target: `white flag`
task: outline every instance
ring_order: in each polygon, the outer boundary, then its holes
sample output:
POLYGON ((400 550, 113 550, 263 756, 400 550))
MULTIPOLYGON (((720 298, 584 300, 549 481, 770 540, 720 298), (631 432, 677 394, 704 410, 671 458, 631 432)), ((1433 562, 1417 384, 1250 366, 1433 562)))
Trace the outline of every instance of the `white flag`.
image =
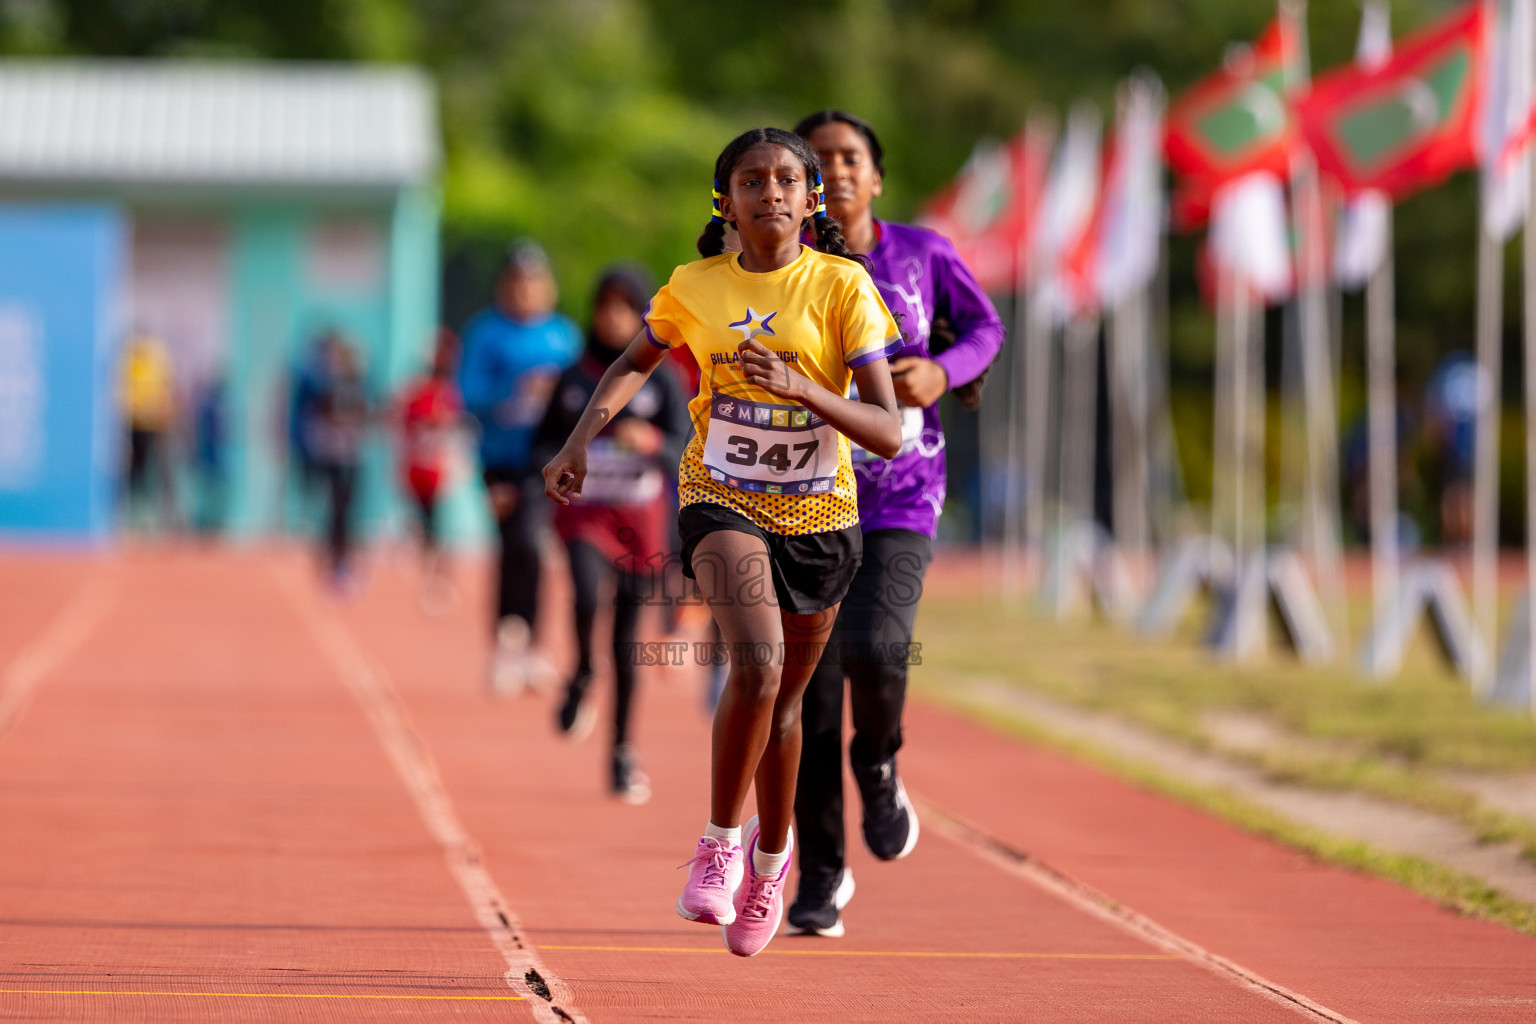
MULTIPOLYGON (((1334 267, 1335 280, 1346 290, 1356 290, 1363 286, 1385 259, 1391 206, 1389 197, 1378 191, 1367 191, 1350 198, 1342 214, 1336 243, 1334 267)), ((1389 9, 1384 0, 1367 0, 1363 9, 1355 59, 1357 66, 1368 69, 1380 68, 1390 59, 1392 47, 1389 9)))
POLYGON ((1382 192, 1368 191, 1353 197, 1342 211, 1335 251, 1334 278, 1344 290, 1354 291, 1364 286, 1385 258, 1391 207, 1390 199, 1382 192))
POLYGON ((1257 171, 1233 180, 1217 190, 1212 201, 1210 244, 1212 256, 1222 268, 1235 273, 1270 302, 1282 301, 1290 295, 1293 283, 1284 187, 1278 176, 1268 171, 1257 171))
POLYGON ((1493 238, 1506 241, 1524 223, 1529 190, 1530 160, 1528 140, 1520 139, 1532 101, 1532 0, 1504 0, 1499 4, 1498 23, 1494 33, 1486 96, 1482 153, 1484 180, 1484 227, 1493 238))
POLYGON ((1160 81, 1148 74, 1135 76, 1126 83, 1125 100, 1116 129, 1115 146, 1107 174, 1098 234, 1095 287, 1101 303, 1110 308, 1145 287, 1154 278, 1160 257, 1164 215, 1162 180, 1162 147, 1164 96, 1160 81))
POLYGON ((1080 102, 1071 110, 1064 138, 1053 165, 1040 202, 1036 229, 1031 240, 1031 257, 1042 282, 1041 296, 1056 322, 1065 322, 1077 312, 1081 296, 1066 264, 1090 227, 1098 197, 1100 178, 1101 119, 1092 103, 1080 102))

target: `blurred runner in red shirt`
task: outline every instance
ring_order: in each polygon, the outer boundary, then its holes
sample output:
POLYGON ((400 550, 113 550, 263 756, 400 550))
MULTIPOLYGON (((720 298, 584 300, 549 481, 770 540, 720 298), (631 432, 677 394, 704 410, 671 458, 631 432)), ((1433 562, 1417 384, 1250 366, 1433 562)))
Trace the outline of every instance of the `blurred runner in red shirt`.
POLYGON ((423 608, 432 614, 448 610, 457 596, 441 549, 439 500, 455 477, 456 440, 462 414, 462 403, 454 381, 459 349, 458 338, 451 330, 440 328, 429 374, 409 384, 400 399, 401 439, 400 451, 402 478, 417 513, 424 560, 424 570, 421 600, 423 608))

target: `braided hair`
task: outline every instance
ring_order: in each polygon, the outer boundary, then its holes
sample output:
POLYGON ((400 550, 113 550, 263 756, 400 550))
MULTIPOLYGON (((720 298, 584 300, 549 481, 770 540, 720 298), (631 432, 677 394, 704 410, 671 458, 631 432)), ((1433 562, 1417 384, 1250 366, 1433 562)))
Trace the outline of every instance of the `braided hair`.
POLYGON ((817 250, 851 260, 868 269, 867 260, 849 250, 838 222, 826 214, 819 159, 807 143, 798 135, 776 128, 751 129, 738 136, 727 145, 716 160, 713 213, 697 242, 698 251, 705 257, 723 254, 726 223, 721 213, 719 203, 737 165, 747 152, 758 145, 777 145, 789 150, 804 166, 807 179, 818 194, 817 213, 802 222, 801 231, 812 230, 817 250))

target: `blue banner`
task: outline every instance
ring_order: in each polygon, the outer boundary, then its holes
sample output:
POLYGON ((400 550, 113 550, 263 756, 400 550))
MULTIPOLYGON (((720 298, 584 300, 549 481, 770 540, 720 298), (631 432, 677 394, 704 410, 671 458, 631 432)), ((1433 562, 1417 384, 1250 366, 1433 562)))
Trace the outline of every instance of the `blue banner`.
POLYGON ((0 536, 90 540, 104 536, 111 528, 120 446, 115 395, 115 360, 125 282, 126 227, 120 210, 105 204, 0 205, 0 536))

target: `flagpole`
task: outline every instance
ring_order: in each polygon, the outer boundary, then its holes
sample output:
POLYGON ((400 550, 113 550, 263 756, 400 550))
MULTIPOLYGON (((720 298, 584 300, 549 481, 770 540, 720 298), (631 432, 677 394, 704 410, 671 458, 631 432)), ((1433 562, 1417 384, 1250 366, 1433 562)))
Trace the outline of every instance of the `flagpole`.
MULTIPOLYGON (((1247 558, 1244 564, 1244 579, 1257 577, 1262 594, 1267 594, 1265 567, 1267 550, 1267 462, 1265 457, 1267 438, 1267 405, 1265 351, 1266 344, 1265 299, 1254 289, 1250 289, 1246 323, 1248 354, 1248 421, 1244 433, 1248 446, 1249 507, 1246 536, 1247 558)), ((1251 621, 1244 624, 1253 632, 1246 634, 1238 653, 1241 658, 1262 651, 1267 627, 1266 602, 1245 605, 1251 621)), ((1245 588, 1242 596, 1245 601, 1251 599, 1253 593, 1245 588)))
MULTIPOLYGON (((1529 203, 1518 192, 1522 172, 1531 188, 1528 156, 1505 168, 1503 147, 1514 141, 1533 90, 1531 53, 1536 47, 1536 26, 1531 0, 1515 0, 1505 8, 1508 18, 1503 18, 1490 0, 1486 0, 1493 36, 1503 48, 1489 59, 1495 73, 1485 101, 1493 111, 1480 180, 1477 331, 1479 392, 1476 414, 1472 542, 1472 600, 1475 628, 1482 645, 1472 676, 1473 693, 1487 700, 1498 687, 1498 510, 1500 427, 1502 411, 1503 282, 1505 243, 1519 223, 1529 224, 1529 203), (1517 207, 1522 206, 1516 223, 1509 222, 1517 207)), ((1511 629, 1511 640, 1520 633, 1511 629)))
MULTIPOLYGON (((1022 536, 1025 527, 1019 492, 1020 485, 1034 486, 1025 476, 1026 463, 1020 452, 1023 442, 1021 435, 1025 415, 1024 390, 1029 384, 1024 377, 1025 361, 1013 353, 998 366, 1003 387, 1002 414, 1006 431, 1006 456, 1002 476, 1006 486, 1003 497, 1004 512, 1002 592, 1005 598, 1016 599, 1022 591, 1024 582, 1024 551, 1029 538, 1022 536)), ((1028 315, 1025 302, 1023 274, 1016 264, 1015 274, 1014 315, 1016 329, 1027 338, 1027 331, 1023 329, 1028 315)), ((1016 253, 1016 262, 1022 258, 1016 253)))
MULTIPOLYGON (((1105 343, 1113 465, 1112 485, 1114 541, 1129 568, 1135 599, 1139 601, 1147 575, 1150 494, 1147 420, 1151 385, 1148 378, 1150 280, 1121 297, 1107 315, 1105 343)), ((1139 113, 1137 105, 1143 101, 1150 103, 1148 82, 1135 75, 1121 86, 1118 98, 1117 130, 1139 113)), ((1121 174, 1122 184, 1141 169, 1123 165, 1121 174)))
POLYGON ((1367 672, 1378 678, 1395 673, 1401 649, 1395 637, 1402 624, 1397 619, 1399 573, 1397 523, 1397 439, 1396 435, 1393 213, 1389 211, 1385 229, 1386 247, 1382 261, 1373 272, 1366 287, 1370 520, 1374 643, 1368 649, 1367 672))
MULTIPOLYGON (((1230 382, 1232 428, 1231 474, 1232 510, 1233 599, 1238 601, 1241 580, 1247 561, 1248 472, 1251 440, 1249 426, 1249 333, 1251 291, 1247 283, 1233 274, 1229 284, 1231 323, 1229 337, 1231 347, 1230 382)), ((1235 635, 1242 636, 1240 627, 1235 635)))
MULTIPOLYGON (((1009 392, 1007 377, 1001 379, 992 401, 984 402, 977 412, 978 456, 982 485, 977 513, 978 539, 984 548, 991 548, 1002 541, 996 526, 996 513, 985 484, 986 480, 994 478, 1001 470, 999 451, 1003 429, 1008 421, 1008 405, 1013 399, 1009 392)), ((1006 566, 1003 560, 985 556, 982 561, 982 585, 985 593, 1002 595, 1006 590, 1006 566)), ((1009 357, 1006 346, 1001 355, 1002 361, 1009 357)))
MULTIPOLYGON (((1527 614, 1526 631, 1528 643, 1526 662, 1528 700, 1531 713, 1536 715, 1536 233, 1532 222, 1536 215, 1536 166, 1528 176, 1528 200, 1523 239, 1523 283, 1525 420, 1526 510, 1527 614)), ((1536 50, 1536 17, 1528 30, 1533 33, 1532 46, 1536 50)))
MULTIPOLYGON (((1004 594, 1013 599, 1032 589, 1039 575, 1043 500, 1045 477, 1037 435, 1044 420, 1035 412, 1048 395, 1043 378, 1050 368, 1042 362, 1041 340, 1034 326, 1036 314, 1030 245, 1041 211, 1031 208, 1014 245, 1014 328, 1016 339, 1004 361, 1007 406, 1007 519, 1005 525, 1004 594)), ((1055 136, 1054 117, 1038 106, 1025 116, 1023 160, 1033 153, 1044 153, 1048 166, 1055 136)))
POLYGON ((1097 399, 1097 362, 1098 322, 1096 316, 1080 312, 1073 315, 1063 330, 1063 368, 1059 476, 1060 495, 1055 555, 1060 583, 1054 596, 1054 614, 1060 619, 1070 610, 1070 597, 1077 581, 1077 543, 1093 520, 1097 399))
POLYGON ((1167 544, 1182 527, 1187 525, 1189 504, 1171 412, 1169 338, 1171 331, 1171 298, 1168 225, 1164 222, 1156 277, 1149 287, 1151 317, 1148 335, 1151 363, 1148 378, 1150 390, 1150 430, 1157 436, 1150 443, 1153 476, 1157 483, 1152 522, 1153 544, 1160 547, 1167 544))
POLYGON ((1296 206, 1304 206, 1309 225, 1306 245, 1309 249, 1298 293, 1300 318, 1304 429, 1306 436, 1306 503, 1311 549, 1320 589, 1325 595, 1329 624, 1339 644, 1348 644, 1342 568, 1337 463, 1337 414, 1323 268, 1319 265, 1316 234, 1322 230, 1321 202, 1315 168, 1305 159, 1305 166, 1293 169, 1293 187, 1301 194, 1296 206))
MULTIPOLYGON (((1289 169, 1293 196, 1293 220, 1301 258, 1296 293, 1299 318, 1306 462, 1305 505, 1310 552, 1330 627, 1342 646, 1348 643, 1342 565, 1337 463, 1337 406, 1326 294, 1326 271, 1321 257, 1324 234, 1324 209, 1317 169, 1309 150, 1300 149, 1291 157, 1289 169)), ((1306 43, 1306 0, 1281 0, 1280 16, 1290 18, 1298 44, 1287 69, 1288 90, 1294 93, 1304 88, 1310 78, 1310 57, 1306 43)))
MULTIPOLYGON (((1025 591, 1035 591, 1043 578, 1045 522, 1050 386, 1052 369, 1050 333, 1039 300, 1040 267, 1035 266, 1032 245, 1044 213, 1037 202, 1027 229, 1019 243, 1016 323, 1023 345, 1021 367, 1023 378, 1022 398, 1024 503, 1023 543, 1025 550, 1025 591)), ((1037 106, 1026 115, 1026 138, 1045 157, 1047 181, 1053 156, 1057 129, 1054 113, 1037 106)))
POLYGON ((1213 375, 1212 419, 1213 433, 1212 443, 1210 533, 1213 542, 1228 541, 1228 527, 1230 523, 1229 495, 1232 489, 1234 469, 1231 453, 1234 445, 1235 425, 1232 414, 1232 372, 1233 272, 1217 254, 1212 252, 1216 277, 1215 344, 1213 375))
POLYGON ((1229 656, 1243 661, 1261 649, 1265 631, 1264 602, 1254 603, 1252 586, 1255 577, 1263 587, 1266 533, 1265 424, 1264 358, 1264 300, 1251 283, 1238 279, 1235 295, 1234 312, 1234 386, 1235 452, 1233 576, 1233 626, 1230 636, 1229 656))
POLYGON ((1478 239, 1476 328, 1479 375, 1489 394, 1479 396, 1476 410, 1471 582, 1473 618, 1481 644, 1472 679, 1473 692, 1481 698, 1490 692, 1493 684, 1497 636, 1498 470, 1503 288, 1503 242, 1494 236, 1482 215, 1487 203, 1486 184, 1480 209, 1478 239))
POLYGON ((1027 489, 1025 495, 1025 536, 1029 551, 1027 565, 1029 574, 1028 589, 1034 590, 1043 582, 1046 559, 1046 516, 1050 463, 1049 459, 1054 368, 1054 342, 1048 320, 1043 311, 1038 287, 1031 285, 1025 300, 1024 373, 1025 458, 1027 466, 1027 489))
POLYGON ((1143 286, 1122 300, 1109 315, 1107 351, 1111 402, 1111 437, 1115 454, 1113 488, 1114 538, 1134 572, 1139 595, 1147 550, 1150 495, 1148 485, 1147 424, 1150 384, 1148 379, 1147 336, 1147 289, 1143 286))
POLYGON ((1348 612, 1343 567, 1343 538, 1339 467, 1338 409, 1339 333, 1334 331, 1327 270, 1320 257, 1325 242, 1327 215, 1315 165, 1308 156, 1304 188, 1311 206, 1313 227, 1318 236, 1309 273, 1308 297, 1303 309, 1303 386, 1306 393, 1309 487, 1313 495, 1313 525, 1319 582, 1325 596, 1325 612, 1339 652, 1349 646, 1348 612))

